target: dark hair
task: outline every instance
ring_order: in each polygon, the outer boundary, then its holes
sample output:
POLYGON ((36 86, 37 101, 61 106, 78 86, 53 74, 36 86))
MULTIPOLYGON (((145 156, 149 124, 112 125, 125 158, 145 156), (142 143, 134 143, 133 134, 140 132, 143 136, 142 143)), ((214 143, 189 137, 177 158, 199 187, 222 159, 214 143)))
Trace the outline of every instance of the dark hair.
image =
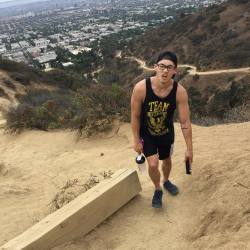
POLYGON ((171 60, 175 65, 177 68, 178 60, 176 54, 172 53, 174 52, 169 51, 165 51, 165 52, 160 53, 158 56, 156 63, 157 63, 162 60, 165 59, 171 60))

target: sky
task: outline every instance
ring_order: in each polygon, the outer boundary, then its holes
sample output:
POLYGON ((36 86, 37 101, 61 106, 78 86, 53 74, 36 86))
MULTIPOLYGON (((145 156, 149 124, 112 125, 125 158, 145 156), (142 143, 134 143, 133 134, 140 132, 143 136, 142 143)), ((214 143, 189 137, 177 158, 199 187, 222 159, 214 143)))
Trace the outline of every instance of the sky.
POLYGON ((15 1, 17 0, 0 0, 0 2, 8 2, 15 1))
POLYGON ((12 6, 14 5, 18 5, 26 3, 30 3, 35 2, 44 1, 46 0, 0 0, 0 5, 4 7, 12 6))
MULTIPOLYGON (((22 2, 22 0, 0 0, 0 3, 7 2, 22 2)), ((28 1, 31 2, 37 2, 40 0, 30 0, 32 1, 28 1)))
POLYGON ((9 2, 14 1, 18 2, 18 0, 0 0, 0 2, 9 2))

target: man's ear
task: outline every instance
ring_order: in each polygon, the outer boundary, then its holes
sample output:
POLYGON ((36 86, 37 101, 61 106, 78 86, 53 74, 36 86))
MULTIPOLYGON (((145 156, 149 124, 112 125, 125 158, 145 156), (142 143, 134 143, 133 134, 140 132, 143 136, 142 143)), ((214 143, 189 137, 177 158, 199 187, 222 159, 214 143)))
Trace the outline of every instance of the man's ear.
POLYGON ((172 75, 172 79, 174 79, 177 74, 177 68, 176 66, 174 70, 176 72, 172 75))

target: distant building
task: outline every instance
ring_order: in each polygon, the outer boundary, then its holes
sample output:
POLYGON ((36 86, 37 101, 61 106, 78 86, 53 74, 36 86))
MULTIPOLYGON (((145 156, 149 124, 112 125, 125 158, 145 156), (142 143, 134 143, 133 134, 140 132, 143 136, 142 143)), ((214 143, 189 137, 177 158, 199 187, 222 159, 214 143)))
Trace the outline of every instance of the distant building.
POLYGON ((28 48, 27 51, 33 56, 31 57, 36 57, 40 55, 41 49, 37 47, 30 47, 32 48, 28 48))
POLYGON ((21 46, 17 43, 12 43, 11 46, 12 51, 13 50, 17 50, 21 48, 21 46))
POLYGON ((74 38, 81 38, 82 34, 81 32, 77 31, 70 31, 69 34, 71 36, 74 38))
POLYGON ((13 60, 17 62, 22 62, 27 63, 27 59, 24 57, 23 52, 19 51, 19 52, 12 53, 12 60, 13 60))
POLYGON ((0 37, 1 41, 3 39, 8 39, 9 37, 10 36, 3 34, 2 36, 0 33, 0 37))
POLYGON ((36 60, 41 64, 42 64, 55 60, 57 56, 55 52, 48 52, 40 56, 35 58, 35 60, 36 60))
POLYGON ((70 62, 65 62, 67 63, 62 63, 63 67, 66 67, 74 65, 74 63, 70 62))
POLYGON ((4 54, 7 50, 5 46, 6 45, 0 45, 0 54, 4 54))
POLYGON ((52 35, 51 35, 48 37, 56 40, 59 42, 60 41, 62 36, 64 35, 61 34, 54 34, 52 35))
POLYGON ((86 47, 82 47, 84 48, 73 49, 75 50, 70 50, 71 53, 75 55, 76 55, 82 52, 87 51, 87 52, 92 50, 92 48, 86 47))
POLYGON ((41 39, 35 39, 34 42, 36 47, 42 48, 46 48, 47 46, 50 42, 50 41, 44 38, 39 38, 41 39))
POLYGON ((22 48, 28 48, 30 46, 28 42, 24 41, 20 41, 19 44, 22 48))
POLYGON ((28 38, 32 37, 28 34, 23 34, 24 38, 28 39, 28 38))

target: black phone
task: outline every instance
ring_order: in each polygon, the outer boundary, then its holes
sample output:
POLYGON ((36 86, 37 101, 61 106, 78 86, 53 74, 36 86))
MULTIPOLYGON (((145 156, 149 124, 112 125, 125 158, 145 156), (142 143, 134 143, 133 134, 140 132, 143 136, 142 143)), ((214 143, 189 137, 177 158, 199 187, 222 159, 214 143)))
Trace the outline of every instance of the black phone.
POLYGON ((185 163, 186 167, 186 174, 192 175, 191 174, 191 165, 189 159, 187 159, 185 163))

